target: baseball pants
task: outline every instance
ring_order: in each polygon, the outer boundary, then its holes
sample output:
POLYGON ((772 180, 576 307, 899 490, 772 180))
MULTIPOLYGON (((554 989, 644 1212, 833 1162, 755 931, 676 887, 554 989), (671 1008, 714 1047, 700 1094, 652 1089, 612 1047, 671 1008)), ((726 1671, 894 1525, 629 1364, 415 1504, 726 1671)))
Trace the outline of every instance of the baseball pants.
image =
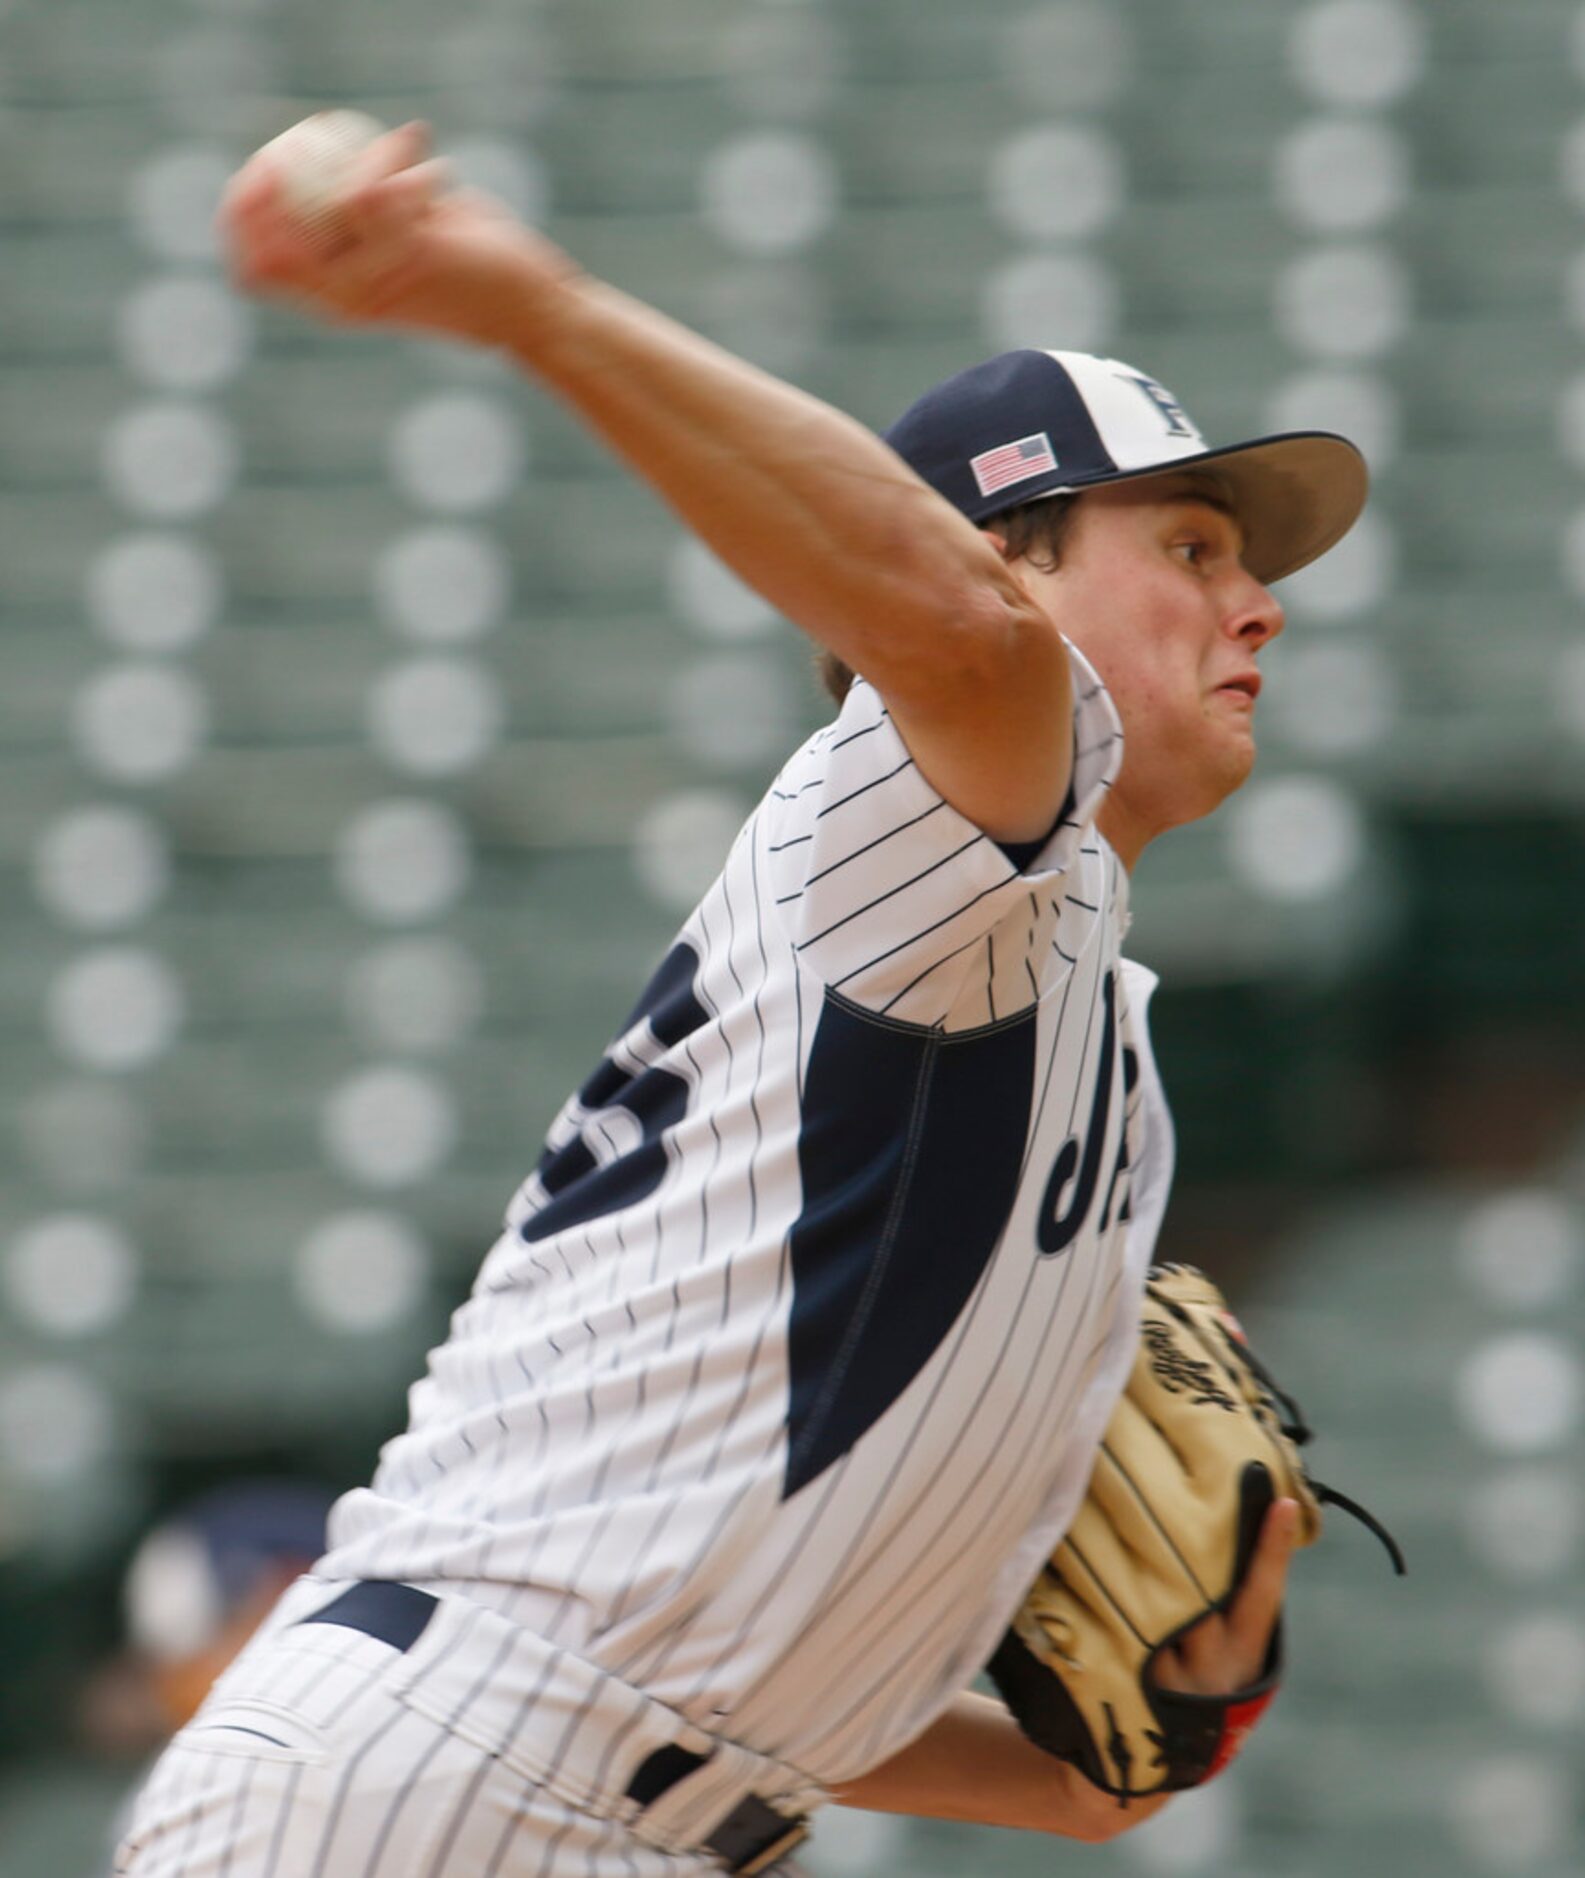
POLYGON ((801 1819, 826 1796, 802 1771, 703 1733, 635 1688, 475 1604, 390 1583, 337 1586, 306 1579, 295 1584, 158 1762, 138 1800, 116 1863, 117 1878, 694 1878, 710 1872, 786 1870, 801 1819))

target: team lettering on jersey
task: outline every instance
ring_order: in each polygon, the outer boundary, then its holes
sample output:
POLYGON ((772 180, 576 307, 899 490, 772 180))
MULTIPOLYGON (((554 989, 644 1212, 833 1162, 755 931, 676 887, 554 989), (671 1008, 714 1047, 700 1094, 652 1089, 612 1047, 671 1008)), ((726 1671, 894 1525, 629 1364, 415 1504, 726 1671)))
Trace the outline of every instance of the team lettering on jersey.
MULTIPOLYGON (((1037 1233, 1041 1253, 1051 1257, 1068 1250, 1088 1221, 1094 1204, 1112 1110, 1117 1019, 1115 973, 1108 971, 1103 982, 1103 1032, 1091 1109, 1083 1136, 1069 1135, 1059 1152, 1044 1193, 1037 1233)), ((1116 1204, 1118 1220, 1129 1218, 1127 1129, 1122 1128, 1099 1225, 1103 1232, 1110 1226, 1116 1204)), ((1138 1082, 1137 1053, 1126 1049, 1122 1053, 1125 1105, 1138 1082)))

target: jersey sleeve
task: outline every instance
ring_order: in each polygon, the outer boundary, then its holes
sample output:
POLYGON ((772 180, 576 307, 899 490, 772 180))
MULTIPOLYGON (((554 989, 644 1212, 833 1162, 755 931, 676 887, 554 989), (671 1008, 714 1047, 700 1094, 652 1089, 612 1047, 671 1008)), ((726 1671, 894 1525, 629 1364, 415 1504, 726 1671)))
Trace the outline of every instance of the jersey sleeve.
POLYGON ((1061 885, 1084 853, 1099 851, 1093 823, 1121 761, 1122 735, 1114 705, 1091 667, 1072 645, 1074 780, 1061 819, 1033 857, 1021 869, 998 844, 949 804, 921 774, 878 692, 858 678, 835 722, 811 739, 777 778, 760 812, 771 897, 805 969, 852 1002, 901 1022, 954 1027, 953 1012, 968 1006, 984 1021, 987 998, 963 994, 983 977, 1001 988, 999 1018, 1036 999, 1075 949, 1051 944, 1062 915, 1061 885))

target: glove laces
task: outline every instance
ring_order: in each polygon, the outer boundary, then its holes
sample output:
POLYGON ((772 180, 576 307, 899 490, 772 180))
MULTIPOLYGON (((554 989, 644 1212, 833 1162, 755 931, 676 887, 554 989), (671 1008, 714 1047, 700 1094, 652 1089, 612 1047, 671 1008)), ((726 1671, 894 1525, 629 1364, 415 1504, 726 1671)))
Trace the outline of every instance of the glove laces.
MULTIPOLYGON (((1295 1399, 1281 1387, 1248 1345, 1231 1340, 1237 1357, 1246 1364, 1268 1394, 1280 1407, 1287 1419, 1280 1423, 1281 1432, 1298 1447, 1308 1445, 1313 1433, 1295 1399)), ((1402 1549, 1387 1527, 1363 1505, 1344 1493, 1317 1480, 1312 1476, 1309 1483, 1317 1501, 1324 1505, 1333 1505, 1348 1514, 1375 1536, 1387 1552, 1397 1576, 1407 1575, 1407 1565, 1402 1549)))

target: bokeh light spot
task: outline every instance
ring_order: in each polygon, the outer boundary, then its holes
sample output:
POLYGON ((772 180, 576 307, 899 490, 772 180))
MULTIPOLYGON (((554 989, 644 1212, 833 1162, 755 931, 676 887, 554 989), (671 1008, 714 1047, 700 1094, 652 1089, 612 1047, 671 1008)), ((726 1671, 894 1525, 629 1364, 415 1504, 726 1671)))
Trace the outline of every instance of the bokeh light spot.
POLYGON ((412 1223, 398 1215, 371 1210, 345 1212, 323 1220, 299 1246, 293 1270, 294 1289, 305 1313, 327 1327, 343 1334, 366 1335, 393 1330, 411 1316, 422 1300, 430 1275, 430 1254, 412 1223))

